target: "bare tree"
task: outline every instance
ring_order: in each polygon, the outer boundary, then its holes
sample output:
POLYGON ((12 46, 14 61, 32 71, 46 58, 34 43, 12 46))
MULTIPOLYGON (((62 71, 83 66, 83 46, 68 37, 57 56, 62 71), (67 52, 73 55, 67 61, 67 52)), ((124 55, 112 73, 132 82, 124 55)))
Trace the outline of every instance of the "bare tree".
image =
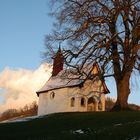
MULTIPOLYGON (((129 93, 130 95, 129 81, 134 68, 139 70, 139 64, 140 56, 139 52, 140 44, 140 0, 58 0, 53 0, 53 11, 50 16, 55 16, 56 20, 54 24, 54 30, 51 34, 46 36, 46 45, 47 51, 53 53, 55 48, 57 44, 61 42, 61 46, 63 47, 63 51, 66 65, 75 68, 80 72, 85 65, 90 64, 90 67, 97 62, 101 70, 100 76, 103 78, 113 76, 116 82, 117 92, 117 100, 113 108, 115 110, 124 110, 128 109, 128 102, 127 104, 129 93)), ((93 78, 90 74, 88 78, 93 78)))
POLYGON ((0 121, 8 120, 9 119, 13 119, 20 118, 24 117, 37 115, 38 106, 36 101, 34 101, 30 104, 26 104, 23 108, 17 109, 8 109, 2 113, 0 115, 0 121))

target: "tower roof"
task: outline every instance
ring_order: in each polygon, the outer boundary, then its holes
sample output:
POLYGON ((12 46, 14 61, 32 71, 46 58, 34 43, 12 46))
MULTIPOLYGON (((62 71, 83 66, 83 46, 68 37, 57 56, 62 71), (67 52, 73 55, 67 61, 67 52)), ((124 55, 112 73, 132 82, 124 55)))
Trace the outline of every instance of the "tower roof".
POLYGON ((52 58, 53 59, 56 57, 60 56, 63 57, 63 55, 60 45, 57 51, 52 58))
POLYGON ((53 67, 52 76, 56 76, 62 69, 63 71, 64 59, 63 54, 61 50, 60 45, 59 48, 57 52, 53 57, 53 67))

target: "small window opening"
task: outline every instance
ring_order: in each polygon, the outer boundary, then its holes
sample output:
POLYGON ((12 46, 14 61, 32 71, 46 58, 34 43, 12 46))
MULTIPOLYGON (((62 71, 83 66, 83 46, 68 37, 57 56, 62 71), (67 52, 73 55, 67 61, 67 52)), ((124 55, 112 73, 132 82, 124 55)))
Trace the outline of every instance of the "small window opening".
POLYGON ((55 96, 55 93, 53 92, 50 93, 50 97, 52 100, 55 96))
POLYGON ((86 102, 85 98, 81 98, 81 105, 83 108, 86 104, 86 102))
POLYGON ((75 98, 73 96, 71 99, 71 107, 74 107, 75 103, 75 98))
POLYGON ((102 105, 101 100, 98 104, 98 109, 101 110, 102 110, 102 105))

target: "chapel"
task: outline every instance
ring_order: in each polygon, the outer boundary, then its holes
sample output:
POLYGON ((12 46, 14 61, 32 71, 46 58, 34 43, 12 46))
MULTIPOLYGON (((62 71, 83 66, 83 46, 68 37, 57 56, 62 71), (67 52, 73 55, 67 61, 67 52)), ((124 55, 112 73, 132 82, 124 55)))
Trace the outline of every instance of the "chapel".
MULTIPOLYGON (((64 58, 60 47, 57 52, 53 57, 53 66, 52 75, 50 78, 40 90, 36 92, 39 98, 38 109, 38 115, 43 115, 61 112, 74 112, 101 111, 105 111, 105 95, 110 92, 109 91, 104 81, 102 80, 97 76, 91 80, 88 79, 84 80, 84 78, 77 78, 78 76, 77 71, 76 73, 74 69, 63 69, 64 67, 64 58)), ((93 65, 93 68, 91 72, 91 76, 92 74, 96 75, 100 70, 98 65, 97 63, 93 65)), ((88 65, 82 70, 85 72, 89 71, 88 65)))

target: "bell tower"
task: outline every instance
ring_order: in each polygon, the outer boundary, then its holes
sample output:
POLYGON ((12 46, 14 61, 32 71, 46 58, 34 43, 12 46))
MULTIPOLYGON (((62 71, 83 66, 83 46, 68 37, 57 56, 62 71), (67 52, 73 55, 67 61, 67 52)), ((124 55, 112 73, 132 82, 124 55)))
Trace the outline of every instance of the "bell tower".
POLYGON ((61 70, 63 70, 64 61, 64 57, 62 53, 60 46, 57 52, 53 57, 53 65, 52 76, 56 76, 61 70))

